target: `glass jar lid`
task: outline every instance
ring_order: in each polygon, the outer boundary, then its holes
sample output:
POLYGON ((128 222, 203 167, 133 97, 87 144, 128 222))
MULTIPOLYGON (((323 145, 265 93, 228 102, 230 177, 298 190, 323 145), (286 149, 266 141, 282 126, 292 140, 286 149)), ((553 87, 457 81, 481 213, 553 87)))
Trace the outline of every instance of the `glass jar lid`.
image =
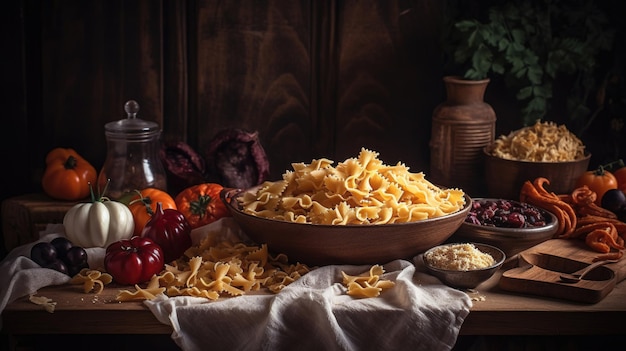
POLYGON ((110 122, 105 124, 105 134, 107 137, 111 137, 133 139, 140 139, 157 135, 160 133, 159 125, 155 122, 143 120, 144 119, 137 118, 137 114, 140 108, 138 103, 134 100, 130 100, 125 103, 124 108, 128 118, 110 122))

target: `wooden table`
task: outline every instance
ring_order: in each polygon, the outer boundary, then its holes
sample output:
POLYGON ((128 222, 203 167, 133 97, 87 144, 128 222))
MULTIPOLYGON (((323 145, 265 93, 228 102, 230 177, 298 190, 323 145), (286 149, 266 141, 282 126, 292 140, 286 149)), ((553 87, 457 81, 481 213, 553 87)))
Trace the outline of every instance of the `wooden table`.
MULTIPOLYGON (((497 274, 476 289, 476 293, 470 293, 470 297, 484 297, 484 301, 474 301, 473 306, 460 331, 461 335, 622 335, 626 329, 626 282, 619 283, 607 297, 595 304, 586 304, 513 293, 501 290, 496 286, 501 273, 497 274)), ((99 295, 83 293, 81 285, 64 285, 40 289, 38 294, 49 298, 57 302, 55 313, 48 313, 39 306, 31 303, 26 296, 7 306, 2 315, 4 332, 12 335, 33 334, 171 334, 172 329, 158 321, 142 302, 115 302, 115 296, 119 288, 110 285, 99 295)))

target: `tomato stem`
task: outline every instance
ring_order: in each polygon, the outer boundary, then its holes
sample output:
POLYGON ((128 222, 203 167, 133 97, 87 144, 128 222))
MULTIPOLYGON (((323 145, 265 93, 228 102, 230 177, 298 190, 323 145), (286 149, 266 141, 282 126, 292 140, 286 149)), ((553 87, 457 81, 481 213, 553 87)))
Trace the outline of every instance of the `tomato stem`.
POLYGON ((617 160, 616 160, 601 166, 599 166, 599 168, 602 167, 604 171, 605 170, 613 171, 626 166, 623 160, 624 159, 619 159, 617 160))
POLYGON ((64 164, 65 169, 75 169, 77 165, 77 160, 74 156, 70 155, 64 164))
POLYGON ((139 195, 139 198, 131 201, 129 202, 129 206, 140 201, 146 208, 147 213, 151 216, 155 213, 154 212, 151 207, 151 205, 152 201, 150 197, 144 197, 140 191, 136 189, 135 188, 135 192, 139 195))

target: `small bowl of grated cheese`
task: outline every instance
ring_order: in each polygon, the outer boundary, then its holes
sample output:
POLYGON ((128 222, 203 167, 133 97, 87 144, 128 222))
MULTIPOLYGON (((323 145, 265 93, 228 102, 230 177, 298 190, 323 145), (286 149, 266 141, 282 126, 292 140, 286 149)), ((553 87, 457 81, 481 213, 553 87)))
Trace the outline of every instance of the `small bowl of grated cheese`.
POLYGON ((450 243, 431 248, 423 254, 423 262, 429 273, 440 279, 445 284, 454 288, 467 289, 475 288, 480 284, 492 277, 495 272, 500 268, 505 260, 506 256, 504 252, 496 247, 490 245, 479 243, 450 243))

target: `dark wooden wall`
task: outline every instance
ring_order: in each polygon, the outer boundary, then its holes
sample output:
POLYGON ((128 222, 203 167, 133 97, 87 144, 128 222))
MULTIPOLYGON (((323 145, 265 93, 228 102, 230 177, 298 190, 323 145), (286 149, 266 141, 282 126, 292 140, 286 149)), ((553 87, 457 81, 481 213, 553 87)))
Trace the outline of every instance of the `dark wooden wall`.
POLYGON ((105 123, 124 118, 123 103, 132 98, 142 105, 138 117, 158 122, 163 128, 163 140, 184 140, 203 154, 213 136, 221 129, 235 127, 257 131, 270 158, 272 177, 277 178, 294 162, 326 157, 339 161, 357 154, 362 146, 381 152, 381 157, 392 164, 401 160, 417 171, 427 166, 429 129, 432 110, 441 99, 441 55, 438 36, 442 6, 440 1, 290 1, 202 1, 188 0, 88 1, 74 0, 44 1, 10 1, 12 17, 10 47, 5 45, 5 55, 11 53, 10 67, 3 67, 14 81, 4 99, 3 157, 13 170, 3 187, 2 196, 38 190, 45 154, 56 146, 73 147, 99 169, 107 155, 103 128, 105 123))
POLYGON ((273 179, 278 179, 292 163, 324 157, 339 161, 357 154, 362 146, 376 150, 387 163, 405 162, 414 171, 428 169, 431 110, 443 99, 441 51, 439 37, 444 2, 429 0, 360 1, 268 0, 213 1, 209 0, 12 0, 2 5, 2 119, 1 138, 3 167, 0 199, 39 191, 45 156, 53 147, 72 147, 100 170, 106 156, 105 123, 124 118, 123 103, 132 98, 142 105, 138 117, 161 124, 164 141, 184 140, 203 155, 215 133, 231 126, 257 132, 269 157, 273 179))

